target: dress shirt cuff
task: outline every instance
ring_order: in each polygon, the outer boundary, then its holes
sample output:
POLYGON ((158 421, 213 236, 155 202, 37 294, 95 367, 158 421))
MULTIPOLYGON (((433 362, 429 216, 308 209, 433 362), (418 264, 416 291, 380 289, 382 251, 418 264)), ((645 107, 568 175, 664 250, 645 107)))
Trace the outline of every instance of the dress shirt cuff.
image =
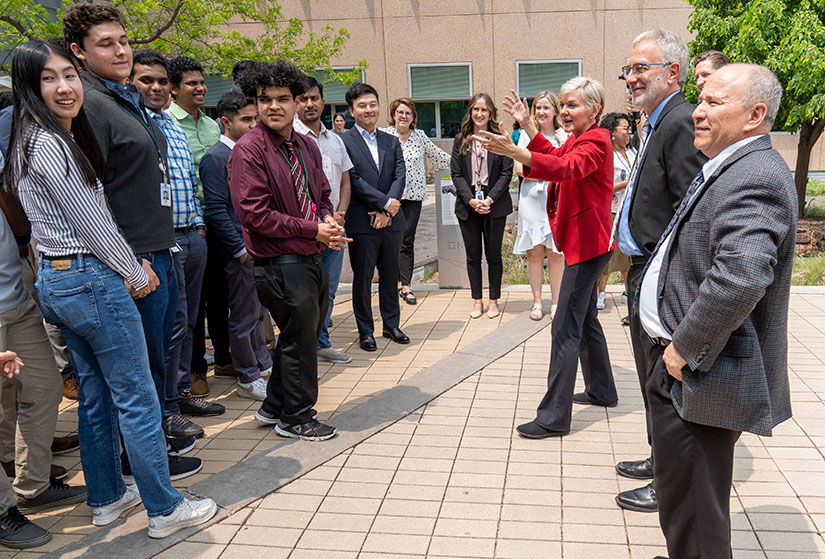
POLYGON ((393 198, 389 198, 386 203, 385 202, 383 209, 387 211, 391 203, 392 199, 393 198))
POLYGON ((132 270, 127 278, 126 278, 129 283, 134 289, 139 290, 147 286, 149 282, 148 276, 140 264, 139 260, 135 260, 135 266, 132 270))
POLYGON ((233 254, 233 258, 239 259, 237 258, 239 258, 245 254, 247 254, 247 251, 245 247, 239 251, 233 254))

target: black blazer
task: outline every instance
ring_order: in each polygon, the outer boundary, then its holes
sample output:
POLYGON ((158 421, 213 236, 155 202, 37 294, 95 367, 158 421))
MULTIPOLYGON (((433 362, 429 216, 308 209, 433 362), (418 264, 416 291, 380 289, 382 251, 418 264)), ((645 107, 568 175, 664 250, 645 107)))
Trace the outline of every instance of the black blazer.
POLYGON ((708 159, 694 147, 694 127, 692 117, 694 106, 686 101, 680 91, 664 107, 652 131, 650 141, 640 162, 632 194, 629 221, 631 235, 644 255, 650 257, 659 239, 678 208, 690 184, 708 159))
MULTIPOLYGON (((377 168, 367 145, 357 128, 354 127, 341 136, 353 165, 349 171, 351 183, 351 200, 346 215, 346 229, 348 233, 356 234, 373 233, 378 231, 370 226, 370 211, 382 211, 390 198, 401 201, 406 179, 406 167, 401 146, 397 137, 378 130, 377 135, 380 169, 377 168)), ((390 231, 403 231, 406 226, 403 212, 399 211, 392 219, 392 223, 386 228, 390 231)))
MULTIPOLYGON (((509 158, 488 152, 487 156, 488 174, 488 185, 483 188, 484 194, 493 200, 490 216, 495 218, 507 216, 513 211, 512 199, 509 193, 509 186, 513 173, 513 160, 509 158)), ((464 155, 460 154, 459 147, 461 143, 461 135, 454 139, 450 168, 452 181, 457 193, 456 197, 455 212, 458 219, 463 221, 467 219, 473 210, 469 203, 474 196, 474 189, 471 185, 472 177, 472 170, 471 166, 472 154, 469 149, 464 155)))

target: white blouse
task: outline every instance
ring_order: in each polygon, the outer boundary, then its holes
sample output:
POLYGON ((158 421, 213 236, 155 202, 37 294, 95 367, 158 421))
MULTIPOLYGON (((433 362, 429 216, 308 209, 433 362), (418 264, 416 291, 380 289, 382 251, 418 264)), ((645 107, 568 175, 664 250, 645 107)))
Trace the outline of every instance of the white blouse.
MULTIPOLYGON (((403 200, 422 201, 427 199, 425 157, 429 160, 432 166, 437 170, 449 169, 451 156, 433 143, 421 129, 413 129, 406 142, 402 142, 402 151, 406 166, 406 183, 402 198, 403 200)), ((398 133, 393 125, 379 130, 397 137, 398 133)))
MULTIPOLYGON (((635 148, 628 147, 625 153, 628 159, 629 165, 618 153, 614 151, 614 184, 629 179, 632 168, 637 154, 635 148)), ((611 206, 611 212, 616 214, 626 193, 627 188, 613 194, 611 206)))

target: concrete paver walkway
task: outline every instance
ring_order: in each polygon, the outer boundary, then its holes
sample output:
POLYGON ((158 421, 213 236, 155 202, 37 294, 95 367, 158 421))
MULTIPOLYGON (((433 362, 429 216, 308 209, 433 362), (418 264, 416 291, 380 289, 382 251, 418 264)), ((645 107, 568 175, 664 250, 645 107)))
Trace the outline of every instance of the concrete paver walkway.
MULTIPOLYGON (((626 329, 619 324, 618 293, 613 293, 601 318, 607 337, 621 402, 616 408, 575 407, 572 434, 561 439, 530 441, 514 435, 515 424, 531 419, 545 387, 551 328, 541 329, 431 401, 268 495, 233 510, 223 520, 162 552, 158 557, 336 559, 453 557, 480 558, 648 558, 665 553, 656 515, 621 511, 614 503, 615 492, 640 484, 616 475, 615 462, 645 456, 644 417, 626 329)), ((734 556, 738 559, 811 559, 825 557, 825 352, 825 293, 793 293, 791 303, 789 360, 795 418, 781 425, 770 439, 745 434, 737 447, 732 501, 734 556)), ((529 293, 515 289, 507 291, 503 314, 497 320, 467 320, 468 293, 419 291, 421 304, 403 309, 403 327, 414 341, 409 347, 379 342, 379 355, 367 354, 354 347, 354 323, 348 303, 336 306, 332 345, 352 350, 353 363, 322 367, 320 413, 334 422, 397 384, 407 382, 424 369, 467 348, 481 338, 491 344, 513 324, 496 331, 530 309, 529 293)), ((251 417, 258 404, 236 397, 228 381, 213 381, 215 399, 227 406, 227 415, 201 422, 209 434, 196 451, 206 461, 205 472, 182 481, 180 487, 208 488, 212 474, 258 455, 274 457, 287 451, 321 452, 324 443, 295 442, 291 449, 268 428, 257 425, 251 417)), ((46 551, 78 540, 85 533, 95 533, 87 507, 83 505, 38 516, 37 521, 55 532, 55 541, 46 551)), ((71 429, 71 406, 61 414, 63 429, 71 429)), ((78 456, 57 458, 64 466, 78 468, 78 456)), ((145 515, 137 513, 131 523, 145 527, 145 515)), ((0 555, 20 557, 40 556, 41 552, 0 555)))

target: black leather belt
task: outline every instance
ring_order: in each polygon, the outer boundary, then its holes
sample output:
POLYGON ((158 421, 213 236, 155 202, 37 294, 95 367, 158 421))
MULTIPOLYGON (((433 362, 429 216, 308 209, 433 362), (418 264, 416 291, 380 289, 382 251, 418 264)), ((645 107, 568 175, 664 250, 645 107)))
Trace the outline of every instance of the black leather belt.
POLYGON ((672 340, 664 338, 658 337, 653 337, 647 336, 653 345, 660 347, 665 348, 671 344, 672 340))
POLYGON ((322 262, 320 254, 308 255, 287 254, 273 257, 255 258, 253 260, 254 265, 259 266, 301 263, 314 263, 319 264, 322 262))
POLYGON ((628 256, 631 266, 642 266, 646 265, 649 259, 643 255, 632 255, 628 256))
POLYGON ((193 229, 193 227, 191 226, 186 226, 184 227, 180 227, 174 228, 174 232, 177 233, 182 233, 180 234, 186 233, 193 229))

